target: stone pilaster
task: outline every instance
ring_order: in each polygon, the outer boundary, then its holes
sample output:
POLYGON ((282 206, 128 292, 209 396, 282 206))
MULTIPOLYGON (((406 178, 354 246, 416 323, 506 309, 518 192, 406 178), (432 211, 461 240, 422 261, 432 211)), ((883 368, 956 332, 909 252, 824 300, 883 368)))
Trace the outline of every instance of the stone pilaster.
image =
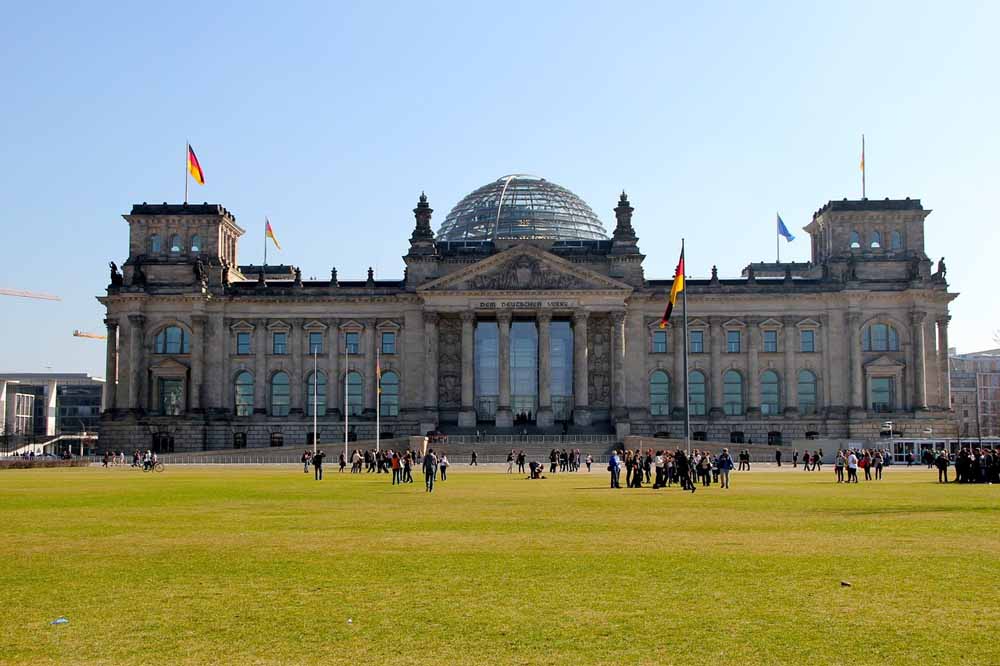
POLYGON ((928 407, 945 405, 947 400, 942 401, 940 391, 941 387, 940 376, 938 369, 938 357, 936 327, 936 321, 930 317, 926 317, 922 323, 924 343, 926 402, 928 407))
POLYGON ((550 334, 551 318, 551 313, 542 311, 537 315, 538 342, 538 368, 539 390, 539 406, 536 416, 536 422, 538 426, 543 427, 553 426, 554 422, 551 394, 551 338, 550 334))
MULTIPOLYGON (((366 319, 364 323, 366 336, 362 353, 366 354, 364 361, 364 413, 374 417, 377 402, 376 355, 376 348, 378 344, 377 319, 366 319)), ((435 328, 435 353, 437 348, 436 342, 437 338, 435 328)))
POLYGON ((849 361, 847 372, 848 382, 851 388, 850 410, 855 411, 865 412, 867 408, 864 393, 864 382, 861 349, 860 313, 852 311, 845 313, 845 318, 849 343, 848 357, 849 361))
POLYGON ((438 329, 439 315, 435 312, 425 312, 424 317, 425 363, 425 384, 424 409, 435 414, 435 422, 438 403, 438 329))
POLYGON ((711 317, 709 321, 710 327, 709 333, 710 355, 710 370, 708 380, 710 396, 710 415, 714 418, 724 416, 724 402, 721 359, 725 333, 722 327, 722 317, 711 317))
POLYGON ((913 381, 913 400, 912 409, 917 410, 927 410, 926 391, 926 383, 923 322, 926 314, 922 312, 911 312, 911 319, 912 355, 913 371, 912 375, 913 381))
POLYGON ((586 426, 591 424, 589 406, 588 333, 587 335, 588 314, 585 310, 574 314, 573 320, 574 330, 574 403, 573 418, 576 425, 586 426))
POLYGON ((106 318, 105 322, 107 329, 106 361, 105 384, 102 399, 102 411, 113 410, 116 406, 116 396, 118 369, 118 323, 116 319, 106 318))
POLYGON ((511 408, 510 361, 510 335, 511 315, 508 311, 497 314, 499 335, 498 339, 499 345, 498 353, 499 387, 499 394, 495 426, 500 427, 513 427, 513 416, 511 408))
POLYGON ((948 348, 948 325, 951 317, 947 315, 936 320, 938 340, 938 372, 940 377, 941 395, 941 407, 945 409, 951 409, 950 398, 951 394, 950 377, 950 360, 948 348))
POLYGON ((611 325, 611 352, 612 374, 612 408, 615 419, 623 419, 627 417, 625 394, 626 341, 625 336, 625 311, 614 311, 610 313, 611 325))
POLYGON ((192 338, 190 342, 191 356, 190 383, 190 392, 188 402, 188 409, 195 412, 201 412, 204 408, 203 396, 204 392, 204 381, 207 315, 194 313, 191 317, 192 338))
POLYGON ((268 406, 269 377, 267 371, 267 349, 268 339, 267 320, 262 318, 256 321, 253 333, 253 339, 255 351, 254 364, 254 414, 268 414, 268 406))
POLYGON ((137 410, 143 407, 145 402, 142 397, 144 386, 143 376, 146 372, 144 345, 144 334, 145 316, 138 314, 128 314, 129 326, 129 367, 128 408, 132 410, 137 410))
POLYGON ((304 320, 300 319, 292 319, 288 343, 286 350, 291 354, 290 391, 290 407, 289 414, 294 415, 306 413, 305 385, 305 375, 303 371, 303 356, 304 352, 303 333, 304 320))
POLYGON ((340 367, 341 361, 339 319, 329 319, 327 323, 329 333, 326 348, 327 356, 326 363, 327 385, 327 414, 342 417, 344 395, 343 394, 343 380, 340 367))
POLYGON ((746 414, 750 418, 760 417, 760 374, 758 354, 761 342, 761 335, 759 327, 759 320, 748 318, 747 335, 747 360, 748 402, 746 414))
POLYGON ((784 414, 793 417, 798 415, 798 388, 797 371, 795 361, 795 355, 797 351, 796 342, 796 334, 795 317, 785 317, 783 321, 783 388, 784 414))
POLYGON ((474 403, 474 384, 475 380, 474 359, 475 313, 469 311, 461 313, 462 327, 461 408, 459 415, 459 427, 475 427, 477 419, 474 403))
MULTIPOLYGON (((684 393, 685 384, 683 358, 685 343, 683 326, 669 325, 667 330, 672 333, 672 346, 669 348, 672 354, 673 362, 673 372, 670 384, 670 399, 672 407, 672 414, 674 418, 682 418, 686 403, 684 393)), ((647 410, 650 402, 649 387, 649 376, 644 371, 643 404, 647 410)), ((644 338, 645 349, 649 349, 648 333, 644 338)))

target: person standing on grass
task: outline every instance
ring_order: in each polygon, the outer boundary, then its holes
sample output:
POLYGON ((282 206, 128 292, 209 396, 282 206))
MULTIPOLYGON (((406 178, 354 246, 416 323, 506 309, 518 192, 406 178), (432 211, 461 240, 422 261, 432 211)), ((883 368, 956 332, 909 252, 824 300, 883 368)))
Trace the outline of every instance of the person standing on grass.
POLYGON ((399 458, 395 455, 392 455, 390 464, 392 471, 392 485, 396 485, 401 483, 401 467, 399 458))
POLYGON ((875 480, 882 480, 882 476, 884 461, 881 451, 876 450, 874 453, 873 460, 872 460, 875 472, 875 480))
POLYGON ((803 450, 803 471, 810 471, 810 452, 807 450, 803 450))
POLYGON ((861 451, 861 458, 858 465, 863 469, 866 481, 872 481, 871 470, 871 459, 869 451, 866 449, 861 451))
POLYGON ((938 470, 938 483, 948 483, 948 470, 949 462, 948 457, 943 448, 937 456, 935 460, 935 465, 938 470))
POLYGON ((781 467, 782 459, 782 453, 780 449, 776 449, 775 452, 775 459, 776 463, 779 468, 781 467))
POLYGON ((859 462, 858 458, 853 450, 851 450, 847 458, 847 466, 848 474, 847 483, 858 483, 857 471, 859 462))
POLYGON ((311 461, 314 468, 314 476, 315 480, 322 480, 323 476, 323 462, 325 455, 324 450, 319 450, 316 455, 311 457, 311 461))
POLYGON ((593 462, 593 458, 591 454, 586 455, 586 465, 588 473, 591 472, 591 467, 593 462))
POLYGON ((608 466, 608 470, 610 473, 611 489, 620 488, 620 464, 617 451, 613 451, 609 460, 608 466))
POLYGON ((432 492, 434 487, 434 483, 437 472, 438 463, 437 458, 432 449, 428 449, 423 459, 423 470, 425 481, 426 492, 432 492))
POLYGON ((793 449, 792 455, 793 463, 793 468, 797 468, 797 464, 799 456, 799 453, 797 449, 793 449))
POLYGON ((506 474, 512 474, 513 472, 514 453, 513 448, 507 455, 507 467, 506 474))
POLYGON ((402 483, 413 483, 412 473, 413 457, 410 451, 407 451, 404 456, 403 461, 402 483))
POLYGON ((446 481, 447 477, 447 470, 450 464, 445 453, 442 453, 438 466, 440 470, 442 482, 446 481))
POLYGON ((724 448, 718 459, 719 478, 723 489, 728 489, 729 485, 730 473, 734 467, 728 448, 724 448))
POLYGON ((339 473, 343 473, 343 472, 346 467, 346 460, 345 453, 341 452, 339 455, 339 473))
POLYGON ((692 478, 692 473, 691 462, 682 450, 675 451, 675 462, 677 474, 682 490, 689 490, 694 494, 696 487, 692 478))
POLYGON ((303 471, 307 474, 309 470, 310 463, 312 456, 310 451, 306 450, 302 453, 301 461, 303 464, 303 471))
POLYGON ((519 473, 525 473, 526 455, 523 449, 518 452, 517 456, 517 460, 518 468, 519 473))
POLYGON ((835 472, 837 483, 844 483, 844 469, 846 462, 843 450, 838 450, 835 462, 835 472))
POLYGON ((814 471, 821 471, 822 465, 823 450, 819 449, 814 452, 813 459, 813 467, 814 471))
POLYGON ((478 466, 478 458, 477 453, 474 449, 471 454, 470 466, 478 466))

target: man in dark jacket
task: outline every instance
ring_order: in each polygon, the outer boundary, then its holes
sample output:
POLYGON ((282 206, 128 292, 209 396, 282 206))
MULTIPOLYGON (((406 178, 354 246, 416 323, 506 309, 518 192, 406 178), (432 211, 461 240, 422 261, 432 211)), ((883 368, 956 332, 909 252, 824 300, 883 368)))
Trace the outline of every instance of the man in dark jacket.
POLYGON ((316 455, 312 457, 312 463, 314 467, 314 476, 315 480, 322 480, 323 476, 323 470, 322 466, 325 455, 324 451, 320 450, 316 455))
POLYGON ((428 449, 423 458, 422 464, 425 480, 426 492, 432 492, 434 487, 434 482, 436 477, 438 464, 437 458, 432 449, 428 449))

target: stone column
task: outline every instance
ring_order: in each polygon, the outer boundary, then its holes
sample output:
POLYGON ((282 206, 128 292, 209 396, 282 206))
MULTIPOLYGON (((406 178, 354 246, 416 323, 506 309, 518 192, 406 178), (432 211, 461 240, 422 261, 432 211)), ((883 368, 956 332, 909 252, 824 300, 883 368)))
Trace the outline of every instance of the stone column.
POLYGON ((798 416, 797 373, 795 362, 796 342, 796 335, 795 317, 785 317, 783 321, 783 384, 784 388, 782 397, 785 405, 784 413, 789 416, 798 416))
POLYGON ((581 311, 574 314, 573 320, 574 326, 574 424, 587 427, 591 423, 589 406, 588 333, 587 335, 588 315, 587 311, 581 311))
POLYGON ((938 371, 938 357, 936 327, 936 321, 928 316, 922 324, 923 328, 925 369, 925 376, 926 396, 925 401, 928 406, 940 406, 946 403, 947 399, 942 400, 940 389, 940 375, 938 371))
POLYGON ((475 380, 474 359, 475 313, 470 311, 461 312, 462 327, 461 378, 461 410, 459 414, 459 427, 475 427, 477 419, 474 403, 474 384, 475 380))
POLYGON ((207 316, 203 314, 193 314, 191 318, 192 326, 191 354, 190 389, 187 406, 189 410, 199 412, 203 411, 203 404, 202 400, 205 358, 205 347, 206 343, 205 336, 207 316))
POLYGON ((228 391, 233 390, 232 386, 233 382, 230 361, 229 339, 231 334, 228 322, 220 311, 212 315, 207 327, 211 329, 210 334, 206 340, 206 345, 211 339, 211 347, 206 346, 206 357, 211 359, 214 351, 218 366, 209 365, 203 378, 203 400, 208 408, 233 410, 233 405, 228 400, 228 391))
POLYGON ((625 329, 625 311, 614 311, 610 314, 611 324, 612 400, 613 415, 616 420, 627 418, 627 412, 625 398, 625 372, 626 352, 625 329))
MULTIPOLYGON (((367 353, 366 364, 367 368, 364 374, 364 413, 374 416, 377 402, 376 355, 376 349, 378 342, 377 320, 369 319, 364 321, 367 338, 366 343, 367 353)), ((437 330, 435 325, 434 338, 434 347, 436 356, 437 344, 437 330)), ((437 403, 437 393, 435 388, 434 400, 435 407, 437 403)))
POLYGON ((106 362, 105 384, 102 399, 102 411, 113 410, 116 406, 116 395, 118 368, 118 321, 106 317, 105 322, 107 329, 106 362))
MULTIPOLYGON (((288 342, 287 350, 291 355, 290 390, 290 405, 289 414, 295 415, 304 413, 306 403, 304 383, 305 377, 303 370, 303 347, 302 334, 304 321, 300 319, 292 319, 288 342)), ((311 357, 308 372, 312 371, 311 357)))
POLYGON ((141 408, 143 403, 141 393, 144 384, 142 380, 145 369, 143 348, 144 342, 144 329, 145 317, 140 314, 129 314, 129 368, 130 372, 128 392, 128 409, 135 410, 141 408))
POLYGON ((266 319, 258 319, 253 332, 255 352, 254 363, 254 414, 266 414, 268 410, 268 394, 269 378, 267 374, 267 354, 268 332, 266 319))
POLYGON ((938 370, 940 378, 940 384, 942 408, 947 409, 951 409, 950 397, 951 395, 950 376, 950 358, 948 348, 948 324, 951 318, 948 314, 937 320, 938 350, 938 370))
POLYGON ((438 329, 439 315, 435 312, 424 312, 425 363, 425 385, 424 406, 426 411, 436 413, 438 404, 438 329))
POLYGON ((342 415, 343 399, 343 379, 340 373, 340 364, 341 360, 339 319, 331 319, 327 321, 328 329, 327 343, 325 347, 327 354, 326 364, 327 384, 327 415, 342 415))
POLYGON ((513 416, 511 408, 510 363, 510 334, 511 314, 507 312, 497 313, 497 320, 499 333, 498 342, 499 395, 495 426, 500 427, 513 427, 513 416))
POLYGON ((551 313, 542 311, 537 315, 538 339, 538 368, 539 406, 536 416, 536 424, 542 428, 554 425, 554 416, 552 408, 551 391, 551 361, 550 357, 551 347, 550 333, 551 313))
POLYGON ((721 359, 725 333, 721 326, 722 322, 722 317, 711 317, 709 321, 710 327, 709 333, 710 355, 710 374, 708 381, 711 399, 710 406, 710 415, 715 418, 724 416, 722 366, 721 359))
POLYGON ((748 403, 746 413, 748 417, 760 417, 760 389, 758 353, 761 337, 757 319, 748 319, 747 334, 747 370, 749 386, 747 391, 748 397, 748 403))
POLYGON ((911 312, 912 355, 914 392, 912 409, 917 410, 927 410, 926 398, 925 367, 923 324, 926 315, 922 312, 911 312))
POLYGON ((846 312, 845 316, 849 343, 848 355, 849 363, 847 374, 851 392, 850 409, 865 412, 867 408, 864 393, 864 381, 862 364, 861 345, 860 314, 856 312, 846 312))

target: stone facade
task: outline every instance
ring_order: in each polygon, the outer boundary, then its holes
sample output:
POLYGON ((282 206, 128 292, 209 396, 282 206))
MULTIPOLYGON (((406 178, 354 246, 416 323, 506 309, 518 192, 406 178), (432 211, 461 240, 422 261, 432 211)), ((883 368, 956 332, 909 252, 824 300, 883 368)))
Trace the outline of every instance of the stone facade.
MULTIPOLYGON (((555 371, 549 326, 557 322, 573 331, 566 357, 572 367, 570 419, 574 427, 622 434, 683 436, 685 403, 681 304, 664 330, 658 325, 673 280, 645 278, 631 208, 624 192, 615 210, 617 223, 611 241, 496 240, 471 243, 436 242, 430 227, 432 209, 421 195, 402 280, 342 280, 304 281, 294 266, 239 266, 238 242, 243 233, 230 212, 218 205, 136 205, 125 218, 130 225, 129 256, 99 301, 107 308, 107 381, 101 438, 110 449, 152 446, 181 451, 276 445, 304 446, 313 432, 311 378, 315 364, 324 393, 318 421, 321 442, 342 442, 346 428, 360 439, 375 436, 378 402, 383 433, 417 434, 433 428, 554 428, 559 410, 549 385, 555 371), (518 378, 512 379, 512 326, 533 321, 537 332, 537 389, 530 424, 517 424, 518 378), (496 393, 487 400, 477 392, 477 327, 486 322, 496 327, 496 393), (383 392, 378 393, 376 363, 382 372, 383 392)), ((692 381, 691 427, 696 436, 717 440, 752 438, 754 442, 804 437, 857 438, 876 436, 883 420, 892 419, 897 431, 952 433, 956 422, 949 405, 948 309, 950 300, 943 265, 935 273, 923 247, 926 211, 917 200, 830 202, 817 211, 806 229, 812 240, 811 263, 748 265, 740 278, 687 279, 689 370, 692 381)))

